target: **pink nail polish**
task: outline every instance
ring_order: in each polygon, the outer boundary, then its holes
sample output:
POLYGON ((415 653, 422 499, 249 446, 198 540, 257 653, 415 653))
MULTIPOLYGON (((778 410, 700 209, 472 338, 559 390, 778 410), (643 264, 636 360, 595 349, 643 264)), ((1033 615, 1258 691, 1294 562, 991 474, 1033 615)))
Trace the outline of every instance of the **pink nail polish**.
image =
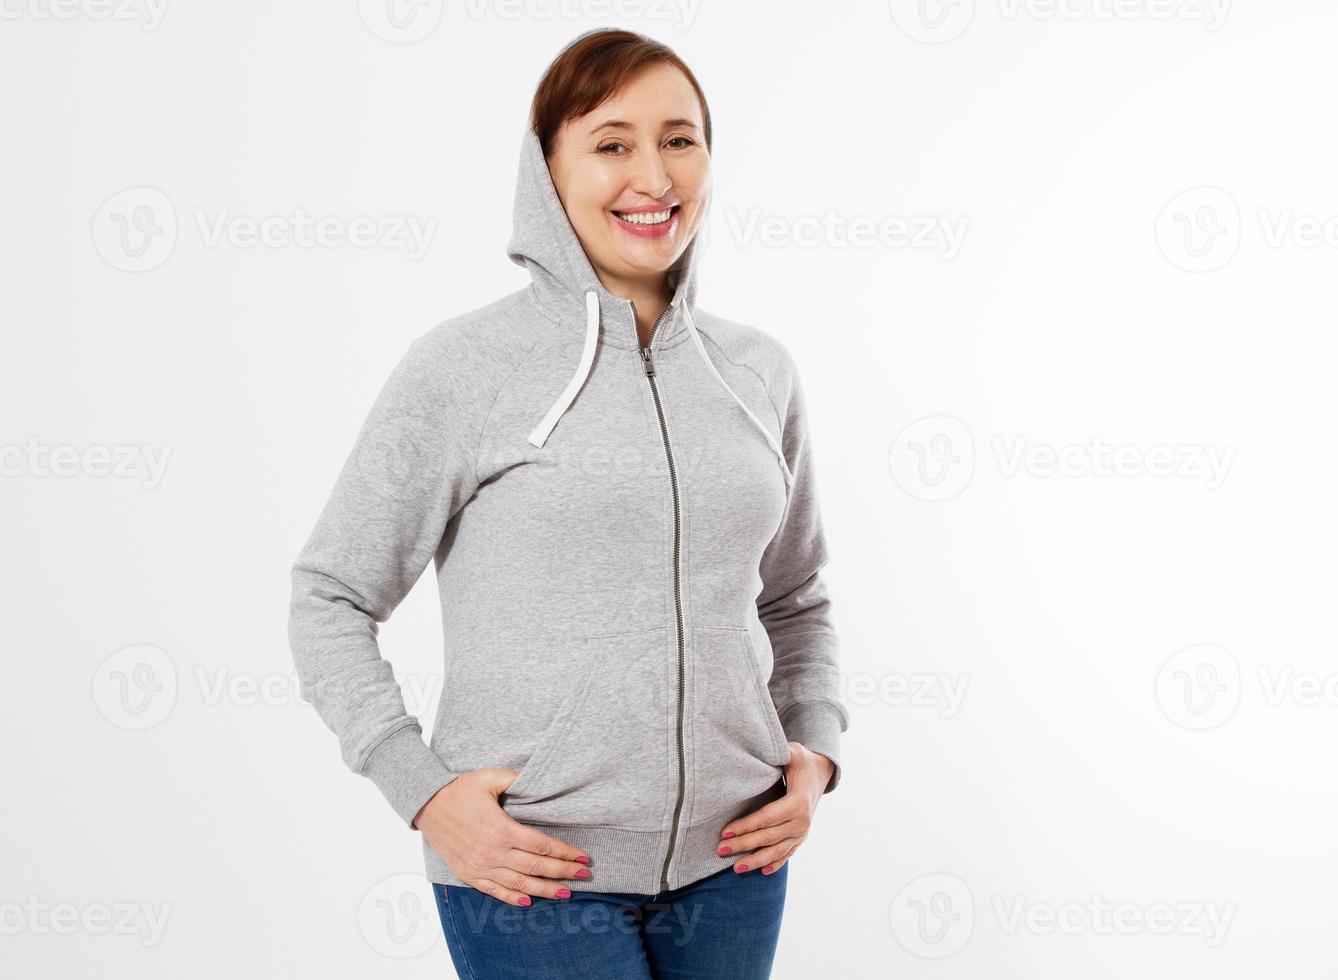
POLYGON ((745 864, 740 864, 733 867, 737 874, 738 873, 746 872, 748 870, 748 866, 745 864))
POLYGON ((579 879, 589 879, 591 876, 589 869, 582 868, 576 872, 575 877, 579 879))
POLYGON ((718 850, 718 855, 722 856, 726 856, 733 853, 731 848, 727 846, 721 846, 718 850))
POLYGON ((580 863, 589 863, 590 860, 588 856, 584 855, 580 855, 574 859, 576 861, 580 863))
POLYGON ((722 839, 728 839, 737 836, 734 831, 724 831, 722 834, 722 839))
POLYGON ((775 870, 773 866, 766 866, 761 869, 764 875, 772 873, 775 870))
POLYGON ((522 896, 520 900, 519 899, 519 904, 523 906, 529 906, 533 903, 529 896, 522 896))
POLYGON ((571 890, 565 887, 561 887, 556 890, 556 897, 564 899, 571 897, 571 890))

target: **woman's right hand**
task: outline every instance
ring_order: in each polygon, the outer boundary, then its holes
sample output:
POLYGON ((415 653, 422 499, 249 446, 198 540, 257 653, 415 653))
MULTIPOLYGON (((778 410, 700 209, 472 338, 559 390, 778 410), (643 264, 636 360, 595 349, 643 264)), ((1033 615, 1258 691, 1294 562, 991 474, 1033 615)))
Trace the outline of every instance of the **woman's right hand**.
POLYGON ((438 855, 464 883, 511 905, 531 905, 530 895, 568 899, 571 891, 552 879, 589 878, 588 857, 581 850, 516 821, 502 809, 498 799, 518 776, 518 771, 486 767, 459 776, 432 796, 415 817, 413 825, 420 830, 438 855))

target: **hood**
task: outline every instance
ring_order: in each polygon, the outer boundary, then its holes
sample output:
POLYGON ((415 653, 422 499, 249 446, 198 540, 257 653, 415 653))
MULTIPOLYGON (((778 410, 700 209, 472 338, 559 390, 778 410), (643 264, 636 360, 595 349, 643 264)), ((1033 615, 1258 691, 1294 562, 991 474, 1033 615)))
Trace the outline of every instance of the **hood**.
MULTIPOLYGON (((602 342, 611 346, 634 350, 640 348, 635 320, 628 300, 611 294, 598 279, 558 196, 537 135, 527 125, 521 147, 513 211, 513 231, 507 247, 508 258, 529 271, 537 300, 556 319, 579 326, 585 321, 586 292, 595 292, 606 327, 602 342)), ((657 350, 685 330, 681 308, 695 304, 697 259, 706 215, 683 253, 669 271, 669 282, 674 291, 669 310, 652 337, 652 350, 657 350)))
MULTIPOLYGON (((527 125, 522 142, 513 211, 513 231, 507 247, 508 258, 529 271, 536 300, 564 329, 584 330, 583 350, 568 385, 530 434, 528 442, 541 448, 565 411, 576 398, 592 366, 596 348, 601 344, 633 351, 641 350, 632 302, 609 292, 597 277, 558 196, 537 135, 527 125)), ((777 440, 721 376, 709 356, 696 325, 693 312, 696 296, 697 262, 706 214, 700 227, 668 273, 674 296, 652 336, 650 350, 652 354, 687 331, 706 367, 770 445, 782 470, 788 491, 794 478, 777 440)), ((653 356, 646 364, 646 375, 653 375, 653 356)), ((721 399, 721 410, 729 408, 729 403, 721 399)))

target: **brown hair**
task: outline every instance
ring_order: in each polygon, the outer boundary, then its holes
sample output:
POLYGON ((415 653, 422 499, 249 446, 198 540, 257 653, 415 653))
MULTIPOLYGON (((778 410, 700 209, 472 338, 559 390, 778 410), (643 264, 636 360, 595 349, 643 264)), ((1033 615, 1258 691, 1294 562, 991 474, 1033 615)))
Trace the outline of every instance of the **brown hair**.
POLYGON ((545 156, 550 154, 559 129, 567 120, 580 117, 596 108, 648 65, 667 62, 682 71, 697 93, 702 109, 705 142, 709 153, 712 139, 710 113, 704 93, 692 72, 672 49, 643 35, 626 30, 602 28, 583 33, 567 45, 552 62, 541 79, 532 101, 530 125, 541 142, 545 156))

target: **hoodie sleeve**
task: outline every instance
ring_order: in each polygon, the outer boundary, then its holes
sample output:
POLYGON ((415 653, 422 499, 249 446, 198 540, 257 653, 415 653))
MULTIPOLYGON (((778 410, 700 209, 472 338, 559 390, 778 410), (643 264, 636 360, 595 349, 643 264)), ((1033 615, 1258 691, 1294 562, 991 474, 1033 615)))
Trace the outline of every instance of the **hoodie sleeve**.
POLYGON ((778 532, 763 553, 760 568, 763 586, 757 601, 760 619, 768 633, 775 658, 769 686, 787 739, 830 758, 836 767, 824 793, 833 792, 841 778, 839 738, 848 728, 849 715, 839 696, 839 641, 832 617, 832 604, 821 572, 829 557, 820 514, 804 394, 795 365, 787 350, 784 357, 788 370, 788 397, 785 401, 781 447, 794 480, 778 532))
POLYGON ((475 457, 487 396, 468 383, 472 367, 442 348, 440 331, 417 337, 386 380, 345 461, 317 523, 291 570, 289 637, 301 694, 338 738, 344 763, 354 772, 370 778, 409 827, 420 808, 455 776, 423 739, 419 720, 407 712, 401 689, 377 644, 378 628, 406 596, 440 546, 447 523, 477 488, 475 457))

